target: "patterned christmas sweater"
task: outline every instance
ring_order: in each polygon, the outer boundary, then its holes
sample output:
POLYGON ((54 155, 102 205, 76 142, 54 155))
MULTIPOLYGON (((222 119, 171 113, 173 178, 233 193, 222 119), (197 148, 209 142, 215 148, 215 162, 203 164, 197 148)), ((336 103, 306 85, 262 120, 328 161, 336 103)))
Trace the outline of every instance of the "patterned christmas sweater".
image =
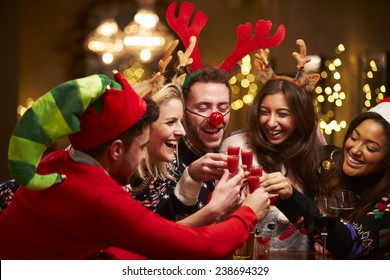
MULTIPOLYGON (((375 203, 369 212, 349 223, 343 223, 338 221, 327 237, 327 249, 338 258, 343 259, 389 259, 390 245, 390 193, 375 203)), ((284 200, 279 199, 275 205, 288 217, 291 222, 304 233, 308 234, 315 241, 319 241, 320 234, 313 225, 313 218, 315 210, 315 204, 311 199, 294 189, 291 198, 284 200)))
POLYGON ((189 142, 182 138, 179 141, 178 151, 171 166, 170 164, 168 170, 174 179, 158 178, 154 178, 148 174, 146 176, 143 180, 138 178, 131 186, 126 186, 125 189, 132 194, 133 198, 137 200, 149 209, 169 220, 175 220, 176 215, 181 214, 191 215, 206 205, 212 192, 214 189, 214 181, 203 182, 198 199, 196 204, 189 206, 184 204, 175 196, 174 189, 176 185, 183 173, 186 167, 190 165, 194 161, 200 158, 203 154, 194 148, 189 142))

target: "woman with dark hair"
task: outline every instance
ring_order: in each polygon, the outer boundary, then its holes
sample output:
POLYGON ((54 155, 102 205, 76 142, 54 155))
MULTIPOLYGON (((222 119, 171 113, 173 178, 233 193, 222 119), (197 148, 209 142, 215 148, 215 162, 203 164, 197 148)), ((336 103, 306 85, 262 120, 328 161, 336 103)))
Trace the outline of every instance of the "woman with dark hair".
MULTIPOLYGON (((255 97, 247 115, 248 129, 234 133, 223 142, 220 152, 225 152, 228 146, 235 146, 251 149, 254 153, 254 165, 259 165, 263 169, 263 173, 272 176, 278 176, 279 174, 285 178, 301 192, 312 195, 315 191, 314 187, 316 183, 317 168, 322 158, 322 151, 325 141, 318 128, 317 116, 313 99, 313 88, 319 78, 318 74, 307 74, 303 72, 303 64, 299 62, 297 75, 287 74, 281 74, 277 75, 269 71, 269 64, 264 54, 268 55, 268 50, 261 50, 260 55, 263 66, 259 67, 259 76, 265 78, 262 86, 255 97)), ((271 250, 276 249, 304 250, 310 247, 307 237, 299 232, 276 207, 272 207, 266 218, 259 223, 256 228, 259 234, 268 239, 271 250)), ((306 48, 302 40, 296 41, 300 47, 300 53, 297 57, 298 62, 306 60, 305 52, 306 48)))
MULTIPOLYGON (((309 92, 293 83, 281 78, 276 78, 268 81, 264 84, 256 96, 253 103, 248 112, 248 123, 249 129, 236 133, 225 140, 220 151, 225 151, 228 146, 237 146, 249 148, 254 152, 254 164, 262 167, 264 174, 280 174, 285 177, 301 192, 312 194, 316 191, 309 187, 315 186, 316 182, 317 167, 321 161, 323 145, 318 131, 316 114, 312 98, 309 92)), ((264 227, 268 228, 266 237, 270 237, 270 249, 307 249, 309 245, 306 236, 300 233, 289 223, 287 218, 274 207, 271 207, 271 211, 265 219, 259 223, 257 227, 258 231, 264 231, 264 227), (288 238, 280 239, 288 233, 288 238)))
POLYGON ((248 122, 249 128, 248 135, 251 140, 251 144, 256 153, 258 162, 266 173, 281 171, 288 177, 290 172, 295 177, 295 181, 301 186, 308 185, 314 185, 317 166, 313 163, 319 163, 321 158, 322 144, 318 134, 317 117, 315 110, 311 93, 306 91, 302 88, 288 81, 281 79, 274 79, 269 81, 261 88, 248 112, 248 122))
MULTIPOLYGON (((344 222, 338 221, 329 233, 327 238, 326 249, 339 258, 346 258, 350 259, 359 258, 385 258, 379 253, 389 250, 390 246, 390 125, 390 97, 369 111, 358 116, 350 124, 341 149, 328 149, 328 156, 324 162, 330 164, 323 164, 318 185, 320 193, 331 195, 333 191, 344 189, 353 191, 357 200, 355 207, 344 222)), ((313 225, 313 214, 316 206, 311 199, 297 191, 292 185, 285 181, 280 186, 270 185, 266 175, 261 185, 269 193, 278 193, 280 198, 275 205, 294 223, 299 223, 303 230, 314 239, 318 236, 318 231, 313 225)))

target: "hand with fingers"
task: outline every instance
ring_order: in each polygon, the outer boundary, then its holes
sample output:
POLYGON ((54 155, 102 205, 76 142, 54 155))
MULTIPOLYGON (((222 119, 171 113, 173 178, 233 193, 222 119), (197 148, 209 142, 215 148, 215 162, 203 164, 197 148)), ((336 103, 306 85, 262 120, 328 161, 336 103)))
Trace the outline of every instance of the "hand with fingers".
POLYGON ((219 180, 224 173, 224 171, 227 167, 227 156, 223 154, 217 153, 208 153, 193 162, 188 166, 188 170, 189 174, 195 181, 199 182, 203 182, 211 180, 219 180))
POLYGON ((251 208, 255 213, 257 216, 258 220, 260 220, 264 218, 269 211, 270 207, 270 203, 269 194, 263 189, 265 188, 257 188, 253 193, 246 197, 242 205, 243 206, 247 206, 251 208))
POLYGON ((243 201, 242 190, 242 183, 244 176, 244 170, 241 168, 239 168, 239 172, 233 176, 229 176, 229 172, 225 169, 223 175, 217 184, 216 184, 210 200, 208 204, 211 208, 212 206, 215 212, 216 210, 221 218, 228 215, 241 206, 243 201))
POLYGON ((278 194, 281 199, 283 200, 287 199, 291 197, 293 191, 293 187, 287 178, 280 172, 273 172, 275 173, 271 173, 263 175, 260 180, 261 181, 260 186, 262 188, 267 192, 271 194, 278 194))

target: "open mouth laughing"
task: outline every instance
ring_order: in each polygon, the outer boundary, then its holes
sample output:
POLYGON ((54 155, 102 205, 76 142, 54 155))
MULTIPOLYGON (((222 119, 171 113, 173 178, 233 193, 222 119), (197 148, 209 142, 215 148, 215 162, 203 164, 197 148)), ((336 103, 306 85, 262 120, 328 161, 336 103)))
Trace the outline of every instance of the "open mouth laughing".
POLYGON ((167 147, 174 150, 175 149, 176 149, 178 142, 177 140, 168 140, 164 142, 167 147))
POLYGON ((363 166, 364 164, 364 162, 358 159, 357 159, 349 154, 348 155, 347 159, 346 157, 346 162, 349 166, 353 168, 357 168, 363 166))
POLYGON ((266 130, 266 132, 268 136, 269 140, 276 140, 280 139, 283 135, 284 130, 266 130))

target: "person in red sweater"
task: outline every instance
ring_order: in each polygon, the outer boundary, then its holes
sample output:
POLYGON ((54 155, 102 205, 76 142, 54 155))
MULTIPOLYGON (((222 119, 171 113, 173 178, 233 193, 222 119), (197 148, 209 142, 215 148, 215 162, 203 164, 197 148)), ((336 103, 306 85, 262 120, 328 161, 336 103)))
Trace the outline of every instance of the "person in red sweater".
MULTIPOLYGON (((150 126, 158 117, 158 108, 153 101, 140 98, 120 73, 115 73, 115 82, 103 75, 94 75, 61 84, 38 99, 23 116, 14 130, 10 140, 8 161, 11 175, 21 186, 18 190, 13 201, 0 217, 0 239, 5 240, 0 251, 0 259, 90 259, 103 258, 102 252, 107 248, 117 248, 127 253, 125 258, 174 259, 227 259, 248 237, 258 220, 264 217, 269 209, 268 194, 260 189, 247 198, 240 208, 220 223, 197 228, 178 224, 160 217, 133 199, 121 186, 126 184, 136 167, 144 157, 145 148, 149 142, 150 126), (69 135, 72 149, 52 152, 41 159, 45 149, 57 139, 69 135)), ((243 170, 230 179, 226 169, 220 182, 237 189, 238 197, 244 174, 243 170)))

